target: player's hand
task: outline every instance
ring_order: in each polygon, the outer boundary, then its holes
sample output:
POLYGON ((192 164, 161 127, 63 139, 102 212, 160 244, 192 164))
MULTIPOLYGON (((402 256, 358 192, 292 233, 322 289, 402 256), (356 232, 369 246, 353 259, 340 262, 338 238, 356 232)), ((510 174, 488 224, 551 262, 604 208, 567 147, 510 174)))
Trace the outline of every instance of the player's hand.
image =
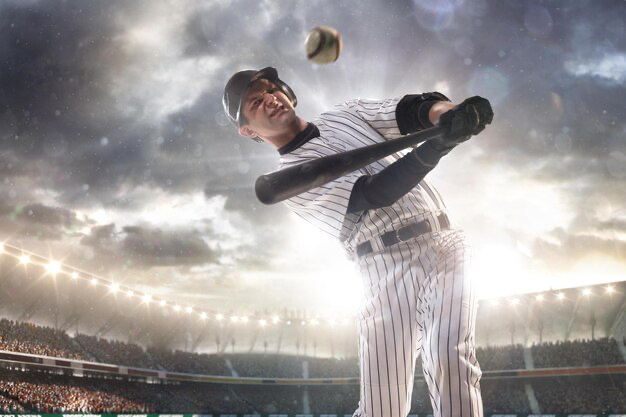
POLYGON ((453 147, 469 139, 472 135, 476 135, 482 131, 486 125, 491 123, 493 118, 493 111, 488 100, 478 96, 475 96, 467 99, 452 109, 441 115, 438 124, 446 129, 446 133, 442 137, 442 141, 441 145, 448 147, 453 147))

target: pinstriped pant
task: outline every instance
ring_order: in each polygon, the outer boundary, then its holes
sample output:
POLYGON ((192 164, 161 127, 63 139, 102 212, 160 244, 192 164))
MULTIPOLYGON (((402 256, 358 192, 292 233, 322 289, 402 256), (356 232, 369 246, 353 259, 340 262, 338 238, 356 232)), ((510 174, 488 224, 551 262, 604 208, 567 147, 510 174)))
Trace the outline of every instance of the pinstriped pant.
POLYGON ((421 355, 423 368, 435 417, 461 416, 482 417, 483 412, 479 381, 482 374, 475 356, 474 335, 477 302, 474 282, 469 273, 470 252, 463 233, 459 230, 449 229, 416 238, 364 256, 358 262, 364 280, 365 302, 359 319, 360 401, 353 417, 405 417, 410 411, 416 359, 421 355))

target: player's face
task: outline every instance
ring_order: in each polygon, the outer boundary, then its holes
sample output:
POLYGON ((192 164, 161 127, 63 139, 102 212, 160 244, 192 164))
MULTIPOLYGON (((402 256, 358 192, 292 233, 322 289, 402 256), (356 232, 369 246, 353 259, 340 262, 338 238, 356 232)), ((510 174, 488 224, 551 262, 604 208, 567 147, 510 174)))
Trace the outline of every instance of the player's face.
POLYGON ((260 137, 270 136, 283 130, 285 126, 292 122, 295 117, 295 111, 290 99, 278 88, 274 84, 267 80, 258 80, 253 83, 247 91, 242 110, 244 116, 248 122, 247 127, 255 131, 260 137))

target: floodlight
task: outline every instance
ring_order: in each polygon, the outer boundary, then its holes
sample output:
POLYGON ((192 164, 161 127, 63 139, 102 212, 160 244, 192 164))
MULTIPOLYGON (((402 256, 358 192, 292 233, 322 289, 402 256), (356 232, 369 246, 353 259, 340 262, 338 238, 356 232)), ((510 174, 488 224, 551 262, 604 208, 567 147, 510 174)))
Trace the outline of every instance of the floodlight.
POLYGON ((19 258, 19 262, 24 265, 28 264, 30 261, 30 256, 28 255, 21 255, 19 258))
POLYGON ((54 276, 55 275, 61 270, 61 266, 60 262, 56 261, 50 261, 46 268, 48 273, 54 276))

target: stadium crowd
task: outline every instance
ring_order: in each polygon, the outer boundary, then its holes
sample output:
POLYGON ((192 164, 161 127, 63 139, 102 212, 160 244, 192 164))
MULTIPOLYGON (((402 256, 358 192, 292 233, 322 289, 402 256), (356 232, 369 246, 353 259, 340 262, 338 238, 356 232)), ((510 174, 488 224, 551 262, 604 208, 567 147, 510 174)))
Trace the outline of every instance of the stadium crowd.
POLYGON ((75 345, 72 339, 65 332, 48 327, 37 326, 31 323, 19 322, 2 318, 0 321, 0 350, 4 350, 16 352, 33 354, 71 359, 86 360, 85 356, 75 345))
MULTIPOLYGON (((302 414, 306 412, 313 414, 351 414, 357 406, 360 388, 356 385, 323 386, 237 385, 197 383, 149 384, 137 381, 95 377, 74 377, 66 375, 50 374, 40 371, 20 371, 0 369, 0 411, 41 412, 137 412, 235 414, 302 414)), ((484 414, 528 414, 532 412, 525 388, 526 384, 532 385, 542 414, 623 414, 626 409, 626 375, 552 378, 548 379, 540 378, 526 381, 485 379, 481 382, 484 414)), ((411 414, 433 414, 430 399, 425 381, 416 381, 413 392, 411 414)))
POLYGON ((90 389, 84 386, 75 385, 81 381, 76 381, 72 384, 65 384, 60 381, 53 381, 46 383, 34 378, 32 374, 26 375, 8 375, 4 373, 0 382, 0 393, 18 403, 22 409, 27 408, 33 411, 43 413, 66 412, 95 412, 99 413, 120 412, 148 412, 153 410, 148 406, 125 398, 120 394, 90 389))
POLYGON ((558 341, 531 346, 534 364, 536 368, 587 366, 622 364, 624 363, 624 359, 614 339, 604 338, 590 340, 558 341))
MULTIPOLYGON (((81 334, 72 337, 60 330, 0 318, 0 350, 35 354, 70 359, 89 360, 126 366, 191 373, 229 376, 283 378, 299 378, 304 376, 306 366, 310 378, 359 377, 358 358, 321 358, 271 354, 212 354, 189 352, 152 347, 145 349, 139 345, 81 334)), ((593 340, 580 340, 535 344, 530 347, 535 368, 607 365, 624 364, 624 359, 614 339, 602 338, 593 340)), ((483 371, 525 368, 523 345, 485 346, 476 348, 476 355, 483 371)), ((416 373, 421 374, 421 364, 418 358, 416 373)))

